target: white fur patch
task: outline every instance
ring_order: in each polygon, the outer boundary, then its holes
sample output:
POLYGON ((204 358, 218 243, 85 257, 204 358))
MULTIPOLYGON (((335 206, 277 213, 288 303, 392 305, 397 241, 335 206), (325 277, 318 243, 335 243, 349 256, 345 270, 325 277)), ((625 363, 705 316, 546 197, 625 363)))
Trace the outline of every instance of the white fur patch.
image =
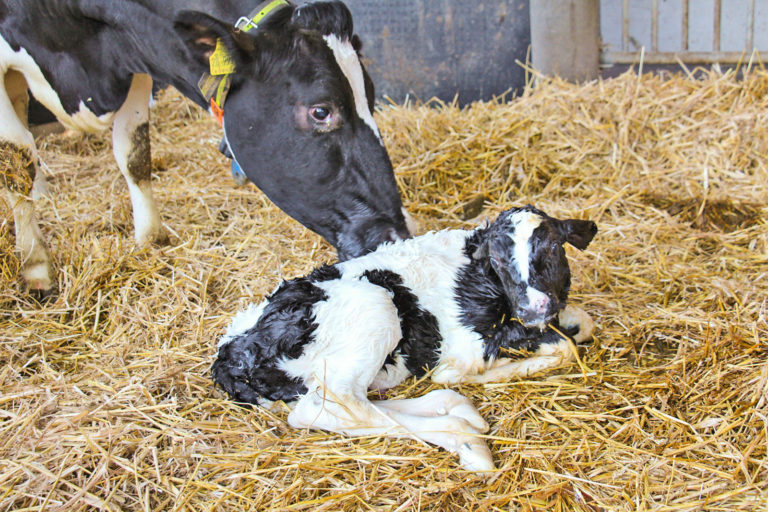
POLYGON ((333 34, 322 36, 332 51, 338 64, 348 81, 353 92, 356 111, 358 115, 372 130, 382 144, 383 144, 378 128, 368 107, 368 103, 366 93, 363 73, 359 58, 351 43, 347 40, 342 40, 333 34))
POLYGON ((388 270, 401 275, 404 285, 412 290, 419 300, 420 306, 435 316, 443 338, 439 362, 432 375, 434 381, 444 383, 460 381, 463 375, 475 373, 483 367, 483 344, 479 334, 463 325, 460 319, 461 310, 456 300, 454 288, 459 270, 470 262, 463 250, 467 238, 473 232, 461 230, 448 230, 428 233, 413 239, 382 245, 373 253, 341 263, 338 267, 344 278, 355 278, 370 269, 388 270))
POLYGON ((314 304, 313 311, 317 327, 313 334, 313 341, 305 346, 301 356, 295 359, 283 359, 278 366, 291 376, 303 379, 311 393, 314 389, 324 388, 338 392, 349 391, 363 396, 383 365, 387 355, 393 351, 402 336, 397 312, 389 292, 364 280, 350 279, 340 279, 313 283, 326 292, 328 299, 314 304))
POLYGON ((150 182, 146 181, 138 184, 126 179, 133 208, 133 217, 136 242, 141 245, 153 241, 155 235, 161 232, 161 226, 159 213, 155 202, 152 195, 150 182))
POLYGON ((0 74, 4 74, 9 69, 17 70, 23 74, 34 97, 49 110, 67 127, 73 129, 92 132, 105 130, 111 126, 113 113, 108 113, 98 117, 90 111, 85 103, 81 101, 79 112, 72 115, 66 113, 57 94, 45 78, 39 67, 25 49, 21 48, 15 53, 4 39, 0 36, 0 74))
POLYGON ((371 384, 369 389, 383 391, 392 388, 405 380, 411 375, 410 371, 406 368, 404 357, 399 353, 394 356, 395 361, 395 365, 388 365, 380 370, 371 384))
POLYGON ((511 215, 510 222, 514 227, 514 232, 508 236, 514 241, 514 257, 516 265, 523 281, 527 283, 529 277, 530 239, 534 230, 541 224, 542 218, 534 213, 523 210, 511 215))
POLYGON ((236 314, 232 320, 225 333, 221 338, 217 346, 219 350, 225 345, 232 341, 232 339, 241 335, 248 330, 255 326, 262 314, 264 309, 269 302, 267 299, 259 303, 252 303, 245 309, 236 314))

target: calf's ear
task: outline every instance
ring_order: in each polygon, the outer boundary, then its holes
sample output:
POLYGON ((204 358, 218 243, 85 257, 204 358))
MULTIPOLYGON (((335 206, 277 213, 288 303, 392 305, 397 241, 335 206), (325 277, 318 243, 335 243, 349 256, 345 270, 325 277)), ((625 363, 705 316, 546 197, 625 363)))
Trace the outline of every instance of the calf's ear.
POLYGON ((490 243, 488 239, 481 242, 472 254, 472 259, 479 262, 485 272, 489 271, 491 267, 490 248, 490 243))
POLYGON ((589 244, 597 232, 597 227, 595 223, 591 221, 572 219, 560 221, 559 226, 565 241, 580 250, 584 250, 589 244))
POLYGON ((193 11, 180 11, 174 22, 174 27, 176 31, 188 47, 192 58, 207 69, 210 65, 210 58, 216 50, 217 45, 220 41, 235 68, 240 62, 242 53, 254 49, 246 47, 253 44, 249 38, 236 31, 235 27, 201 12, 193 11))

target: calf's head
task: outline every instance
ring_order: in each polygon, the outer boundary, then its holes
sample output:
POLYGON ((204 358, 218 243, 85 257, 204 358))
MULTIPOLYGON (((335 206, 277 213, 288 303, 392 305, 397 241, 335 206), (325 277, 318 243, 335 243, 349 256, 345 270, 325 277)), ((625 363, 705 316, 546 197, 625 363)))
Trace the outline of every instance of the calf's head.
POLYGON ((353 31, 352 16, 341 2, 319 2, 296 7, 289 5, 278 11, 256 29, 246 33, 200 13, 185 12, 178 16, 176 26, 204 71, 218 42, 224 45, 234 64, 230 88, 223 106, 223 124, 227 148, 248 177, 281 209, 326 239, 337 248, 340 260, 358 256, 375 249, 380 243, 410 237, 391 163, 372 115, 374 96, 373 85, 360 60, 360 43, 353 31))
POLYGON ((515 314, 524 325, 542 327, 564 308, 570 287, 570 270, 563 245, 567 242, 581 250, 585 249, 598 230, 594 222, 574 219, 566 220, 555 219, 530 206, 504 211, 486 230, 486 235, 472 256, 482 262, 487 272, 492 272, 498 279, 515 314))

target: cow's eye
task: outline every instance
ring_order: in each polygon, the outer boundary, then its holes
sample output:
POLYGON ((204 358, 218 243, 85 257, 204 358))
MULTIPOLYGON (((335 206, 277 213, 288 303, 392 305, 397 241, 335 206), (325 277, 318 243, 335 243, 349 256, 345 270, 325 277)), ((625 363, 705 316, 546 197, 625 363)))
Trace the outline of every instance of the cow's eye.
POLYGON ((328 119, 331 114, 330 109, 324 106, 315 106, 310 109, 310 114, 313 119, 319 122, 324 122, 328 119))

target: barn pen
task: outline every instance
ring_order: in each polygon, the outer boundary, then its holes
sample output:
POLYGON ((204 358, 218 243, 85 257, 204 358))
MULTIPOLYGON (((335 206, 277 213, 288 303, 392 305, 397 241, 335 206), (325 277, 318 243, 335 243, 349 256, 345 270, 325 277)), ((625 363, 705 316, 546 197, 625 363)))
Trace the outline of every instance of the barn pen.
MULTIPOLYGON (((596 319, 595 342, 579 347, 579 362, 546 374, 500 384, 458 386, 492 427, 486 439, 499 471, 485 480, 460 469, 452 455, 411 439, 353 438, 313 430, 297 431, 286 425, 287 410, 241 409, 212 386, 210 368, 219 337, 237 309, 266 295, 283 278, 298 276, 335 257, 331 247, 282 213, 251 187, 234 188, 226 160, 217 153, 215 122, 172 91, 163 91, 153 112, 152 134, 157 197, 171 238, 170 245, 138 249, 132 240, 130 205, 123 178, 113 166, 108 136, 53 134, 38 141, 54 195, 39 202, 44 235, 56 253, 60 295, 45 306, 31 303, 16 277, 18 265, 8 210, 0 209, 0 510, 737 510, 755 510, 768 505, 768 302, 768 74, 760 67, 738 72, 641 76, 630 73, 580 86, 543 78, 519 98, 477 103, 462 109, 450 104, 385 106, 375 115, 394 163, 405 204, 425 230, 471 226, 509 206, 532 203, 553 215, 593 219, 601 230, 585 253, 569 249, 574 284, 570 298, 596 319)), ((386 394, 387 399, 419 396, 441 386, 412 378, 386 394)))

